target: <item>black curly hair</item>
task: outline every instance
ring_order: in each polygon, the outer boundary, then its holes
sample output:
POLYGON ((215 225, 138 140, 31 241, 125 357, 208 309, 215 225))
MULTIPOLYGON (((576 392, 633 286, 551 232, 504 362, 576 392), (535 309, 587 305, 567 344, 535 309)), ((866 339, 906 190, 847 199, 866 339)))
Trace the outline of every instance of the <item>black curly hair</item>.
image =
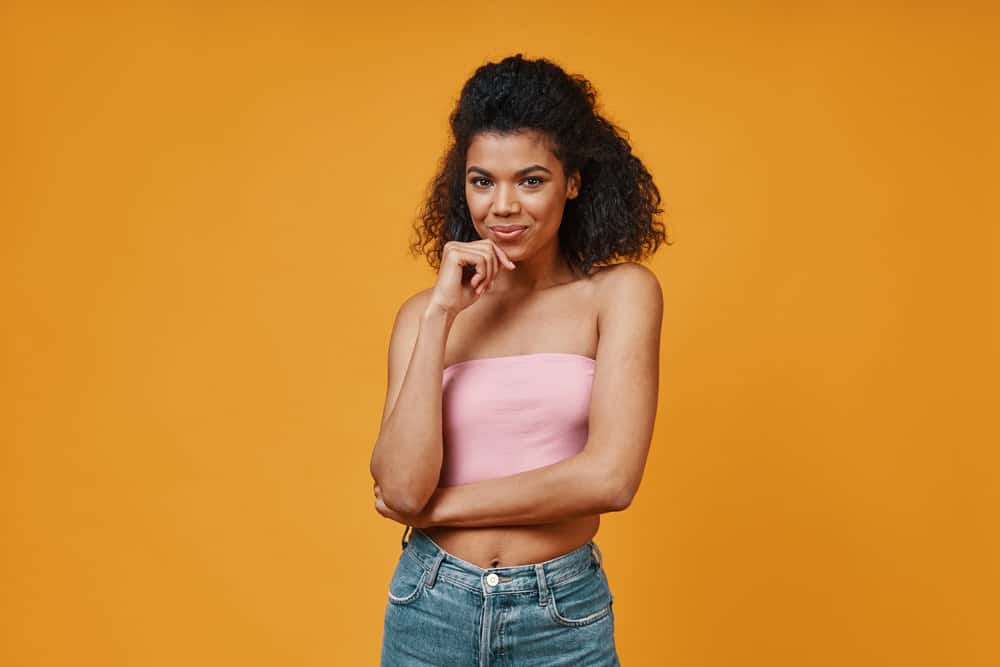
POLYGON ((656 250, 661 243, 671 244, 664 224, 655 217, 662 212, 660 194, 648 170, 632 152, 627 133, 599 114, 596 108, 597 94, 590 82, 581 75, 571 75, 547 58, 528 60, 520 53, 480 66, 462 88, 460 97, 449 118, 452 138, 414 226, 415 237, 410 246, 411 255, 423 254, 434 269, 439 269, 444 246, 450 240, 469 242, 480 238, 470 218, 465 197, 465 165, 468 148, 475 135, 485 132, 509 134, 527 130, 539 131, 549 140, 554 156, 560 160, 567 176, 579 169, 581 180, 579 196, 567 200, 558 234, 561 253, 572 267, 589 275, 592 265, 612 263, 616 259, 642 260, 656 250))

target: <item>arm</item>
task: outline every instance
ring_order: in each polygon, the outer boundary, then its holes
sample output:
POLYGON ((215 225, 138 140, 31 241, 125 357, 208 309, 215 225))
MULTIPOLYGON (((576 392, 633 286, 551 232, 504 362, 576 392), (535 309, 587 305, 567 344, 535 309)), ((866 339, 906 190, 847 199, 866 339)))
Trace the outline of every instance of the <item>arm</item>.
POLYGON ((643 265, 628 263, 614 267, 603 286, 598 322, 600 334, 591 402, 587 444, 581 453, 557 463, 512 475, 468 484, 437 488, 422 513, 408 516, 389 516, 395 520, 419 527, 432 525, 463 526, 521 525, 553 522, 576 516, 624 510, 631 503, 641 480, 651 439, 657 404, 660 332, 662 319, 662 293, 655 275, 643 265))
POLYGON ((443 460, 442 401, 443 368, 447 338, 458 313, 476 301, 490 285, 501 268, 514 269, 515 265, 498 245, 487 239, 464 243, 449 241, 445 244, 435 286, 419 293, 405 302, 397 316, 390 343, 388 384, 381 428, 371 457, 370 470, 377 486, 384 491, 383 503, 396 511, 412 513, 420 512, 438 485, 443 460), (463 276, 466 267, 475 267, 474 276, 466 283, 463 276))
POLYGON ((385 504, 396 511, 407 513, 416 512, 424 505, 438 483, 443 456, 441 391, 445 346, 454 317, 428 304, 429 289, 406 300, 397 314, 389 346, 387 393, 380 431, 371 457, 370 472, 381 490, 385 504))
POLYGON ((548 523, 579 516, 598 514, 618 510, 614 489, 592 455, 584 452, 554 464, 503 477, 466 484, 438 488, 432 496, 424 513, 425 525, 460 526, 471 527, 505 525, 522 525, 548 523))

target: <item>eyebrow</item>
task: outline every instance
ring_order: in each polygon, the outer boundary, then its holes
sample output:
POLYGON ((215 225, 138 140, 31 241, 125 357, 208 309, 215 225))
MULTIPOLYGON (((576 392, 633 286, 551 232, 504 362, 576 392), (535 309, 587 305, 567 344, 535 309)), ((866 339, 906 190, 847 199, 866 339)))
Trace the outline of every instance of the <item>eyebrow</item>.
MULTIPOLYGON (((552 172, 548 169, 540 165, 537 164, 521 169, 515 172, 515 176, 521 176, 536 170, 542 170, 551 175, 552 172)), ((487 170, 476 166, 472 166, 467 169, 467 174, 474 172, 478 172, 486 176, 490 177, 494 176, 487 170)))

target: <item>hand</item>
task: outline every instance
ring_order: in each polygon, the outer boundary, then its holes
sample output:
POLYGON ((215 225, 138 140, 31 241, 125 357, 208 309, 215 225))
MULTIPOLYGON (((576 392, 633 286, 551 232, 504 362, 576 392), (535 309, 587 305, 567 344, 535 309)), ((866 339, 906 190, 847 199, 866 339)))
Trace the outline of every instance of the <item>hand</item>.
POLYGON ((431 526, 429 511, 430 502, 424 510, 417 514, 413 515, 408 515, 397 512, 386 506, 382 498, 381 491, 377 481, 374 486, 375 499, 375 509, 382 515, 399 523, 417 528, 423 528, 431 526))
POLYGON ((448 241, 445 245, 442 255, 441 265, 430 303, 446 312, 456 315, 474 302, 491 287, 502 267, 511 270, 517 267, 496 243, 487 238, 469 242, 448 241), (475 274, 466 282, 464 267, 475 267, 475 274))

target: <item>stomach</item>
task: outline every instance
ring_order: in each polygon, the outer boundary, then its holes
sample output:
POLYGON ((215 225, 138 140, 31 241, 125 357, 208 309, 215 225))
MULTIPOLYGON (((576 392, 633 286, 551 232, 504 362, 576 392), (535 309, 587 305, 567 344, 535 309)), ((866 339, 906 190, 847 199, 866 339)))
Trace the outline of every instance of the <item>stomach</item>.
POLYGON ((545 524, 477 527, 433 526, 419 529, 443 550, 483 569, 540 563, 565 554, 591 541, 598 531, 601 514, 593 514, 545 524))

